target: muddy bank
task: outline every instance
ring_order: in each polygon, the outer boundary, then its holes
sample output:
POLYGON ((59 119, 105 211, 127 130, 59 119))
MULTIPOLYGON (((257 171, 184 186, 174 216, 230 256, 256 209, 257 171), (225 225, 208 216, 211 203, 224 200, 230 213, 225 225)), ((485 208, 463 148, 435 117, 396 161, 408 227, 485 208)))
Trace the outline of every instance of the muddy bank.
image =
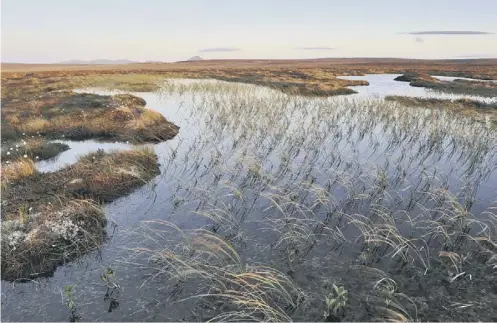
POLYGON ((130 151, 107 153, 101 151, 84 156, 76 164, 52 173, 39 173, 25 161, 14 162, 2 169, 2 257, 2 278, 10 280, 49 274, 60 264, 99 245, 103 240, 105 228, 105 217, 98 202, 108 202, 125 195, 148 182, 159 173, 157 157, 151 149, 143 148, 130 151))

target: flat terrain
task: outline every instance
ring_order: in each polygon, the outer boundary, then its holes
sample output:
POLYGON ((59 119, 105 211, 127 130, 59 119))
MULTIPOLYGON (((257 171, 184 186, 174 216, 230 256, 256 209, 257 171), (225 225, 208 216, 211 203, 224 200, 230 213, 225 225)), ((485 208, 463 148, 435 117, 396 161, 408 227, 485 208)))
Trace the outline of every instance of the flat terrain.
MULTIPOLYGON (((325 96, 355 93, 346 86, 361 85, 369 85, 364 81, 355 81, 336 79, 340 75, 353 75, 418 72, 423 74, 497 80, 497 59, 427 60, 383 58, 331 58, 326 59, 292 60, 210 60, 167 63, 144 63, 116 65, 75 65, 53 64, 26 64, 2 63, 2 86, 9 88, 10 82, 21 83, 32 77, 39 79, 36 83, 59 83, 64 80, 62 88, 70 89, 75 86, 88 85, 103 85, 94 82, 96 77, 107 78, 109 74, 116 75, 146 75, 140 84, 150 91, 150 81, 153 76, 184 78, 207 78, 261 85, 271 87, 287 93, 311 96, 325 96), (69 77, 72 81, 67 85, 69 77)), ((128 84, 132 81, 132 76, 127 79, 116 83, 128 84)), ((115 81, 112 88, 116 88, 115 81)), ((112 85, 105 81, 107 86, 112 85)))
POLYGON ((280 68, 338 68, 342 67, 346 69, 352 67, 360 69, 381 69, 385 68, 423 70, 439 70, 443 69, 452 71, 458 73, 473 71, 481 71, 495 76, 496 72, 490 73, 492 68, 497 66, 497 59, 471 59, 437 60, 403 59, 391 58, 326 58, 322 59, 275 60, 211 60, 176 62, 174 63, 140 63, 116 65, 77 65, 55 64, 36 64, 2 63, 2 73, 44 71, 84 71, 93 70, 97 71, 108 70, 124 70, 128 71, 145 70, 164 70, 162 71, 174 70, 230 68, 255 68, 259 69, 271 67, 280 68), (484 71, 489 68, 491 70, 484 71))

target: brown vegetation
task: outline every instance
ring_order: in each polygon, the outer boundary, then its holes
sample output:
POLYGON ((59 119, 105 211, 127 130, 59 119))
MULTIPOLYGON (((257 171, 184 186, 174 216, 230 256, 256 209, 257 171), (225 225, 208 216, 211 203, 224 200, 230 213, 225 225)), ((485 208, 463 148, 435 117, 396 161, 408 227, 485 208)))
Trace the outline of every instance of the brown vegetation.
POLYGON ((485 103, 478 101, 466 99, 450 100, 427 98, 421 98, 401 96, 387 96, 384 100, 390 101, 394 101, 406 106, 420 107, 433 109, 434 108, 449 109, 456 112, 470 116, 478 121, 490 122, 497 126, 497 103, 485 103))
POLYGON ((76 164, 52 173, 40 173, 35 170, 33 163, 29 160, 22 160, 2 168, 2 279, 28 278, 42 274, 50 274, 57 265, 101 244, 104 236, 105 216, 98 202, 107 202, 129 193, 136 188, 143 185, 159 173, 156 154, 150 149, 144 148, 130 151, 107 153, 100 151, 81 158, 76 164))
POLYGON ((469 80, 459 79, 452 81, 441 81, 425 73, 409 72, 394 79, 397 81, 401 81, 410 82, 409 85, 416 87, 424 87, 439 91, 450 93, 474 95, 488 97, 497 97, 497 84, 492 82, 486 82, 469 80))
MULTIPOLYGON (((36 171, 33 161, 30 159, 23 159, 25 160, 20 159, 20 160, 10 163, 6 165, 1 167, 1 176, 2 184, 10 181, 17 180, 33 175, 36 171)), ((3 189, 2 192, 3 194, 3 189)))
POLYGON ((52 158, 56 156, 60 153, 70 148, 67 144, 55 142, 48 142, 38 137, 34 139, 28 137, 26 140, 22 139, 19 143, 15 144, 6 144, 2 145, 1 156, 2 162, 9 161, 21 158, 29 158, 35 160, 43 160, 52 158))
POLYGON ((135 96, 123 94, 110 96, 64 91, 57 91, 23 96, 14 98, 8 97, 2 100, 2 139, 6 141, 25 137, 29 138, 42 136, 46 138, 59 139, 63 138, 79 140, 93 138, 98 138, 125 141, 143 141, 152 142, 170 139, 176 135, 179 128, 164 118, 160 113, 144 107, 146 101, 135 96))
POLYGON ((336 59, 290 60, 211 60, 171 63, 142 63, 117 65, 98 65, 18 64, 2 64, 2 98, 22 89, 23 93, 36 93, 63 89, 67 90, 90 86, 102 87, 130 91, 153 91, 157 89, 157 83, 164 78, 213 78, 227 81, 248 83, 271 87, 292 94, 324 96, 355 93, 346 86, 367 85, 367 81, 340 80, 335 76, 344 75, 361 75, 369 73, 400 73, 417 72, 426 75, 438 75, 468 77, 487 79, 497 79, 497 59, 465 60, 426 60, 358 58, 336 59))

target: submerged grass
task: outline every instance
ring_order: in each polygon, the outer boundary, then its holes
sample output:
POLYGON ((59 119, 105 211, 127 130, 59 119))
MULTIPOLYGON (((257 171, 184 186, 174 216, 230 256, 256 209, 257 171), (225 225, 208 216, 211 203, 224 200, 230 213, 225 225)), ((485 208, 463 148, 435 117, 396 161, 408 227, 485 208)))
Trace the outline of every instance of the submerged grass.
POLYGON ((495 296, 497 220, 494 195, 478 188, 486 183, 495 191, 492 181, 497 165, 497 136, 492 128, 472 120, 452 109, 422 109, 405 106, 386 100, 311 99, 287 96, 277 91, 220 82, 171 82, 162 89, 164 97, 189 106, 187 117, 201 129, 202 139, 192 139, 178 151, 173 149, 167 169, 176 191, 170 198, 174 211, 183 218, 192 213, 192 222, 203 229, 181 230, 173 224, 161 221, 151 221, 139 236, 133 262, 150 273, 150 281, 164 286, 170 293, 164 304, 179 302, 188 309, 187 320, 235 320, 316 321, 324 319, 350 321, 393 320, 492 320, 497 314, 492 304, 495 296), (339 297, 328 289, 335 284, 343 295, 347 290, 347 301, 335 312, 331 298, 339 297), (261 266, 271 268, 273 280, 250 275, 261 266), (239 277, 251 277, 249 282, 240 282, 239 277))
POLYGON ((164 248, 155 250, 143 248, 134 249, 137 255, 148 257, 160 271, 151 278, 155 279, 166 278, 179 289, 192 280, 198 283, 195 295, 180 299, 179 302, 187 302, 193 300, 202 303, 205 312, 214 313, 211 317, 202 316, 204 320, 213 321, 263 321, 278 322, 291 320, 287 313, 297 308, 302 300, 302 292, 286 275, 273 268, 260 265, 254 265, 243 263, 240 256, 231 244, 213 233, 202 229, 187 231, 182 231, 173 224, 162 221, 153 221, 148 223, 148 230, 143 232, 148 235, 156 242, 160 243, 165 242, 164 248), (177 240, 182 241, 179 245, 177 240))

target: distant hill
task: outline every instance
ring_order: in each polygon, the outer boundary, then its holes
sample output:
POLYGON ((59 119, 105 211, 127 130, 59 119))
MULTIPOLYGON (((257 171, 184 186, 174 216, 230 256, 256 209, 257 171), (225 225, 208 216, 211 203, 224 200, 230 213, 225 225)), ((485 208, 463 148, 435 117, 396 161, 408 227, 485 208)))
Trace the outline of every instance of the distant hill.
POLYGON ((194 56, 190 58, 186 61, 199 61, 204 60, 202 57, 198 56, 194 56))
POLYGON ((125 59, 109 60, 111 59, 97 59, 95 60, 91 60, 87 61, 83 60, 71 60, 59 62, 58 64, 77 65, 105 65, 114 64, 112 65, 125 64, 135 63, 137 62, 125 59))

